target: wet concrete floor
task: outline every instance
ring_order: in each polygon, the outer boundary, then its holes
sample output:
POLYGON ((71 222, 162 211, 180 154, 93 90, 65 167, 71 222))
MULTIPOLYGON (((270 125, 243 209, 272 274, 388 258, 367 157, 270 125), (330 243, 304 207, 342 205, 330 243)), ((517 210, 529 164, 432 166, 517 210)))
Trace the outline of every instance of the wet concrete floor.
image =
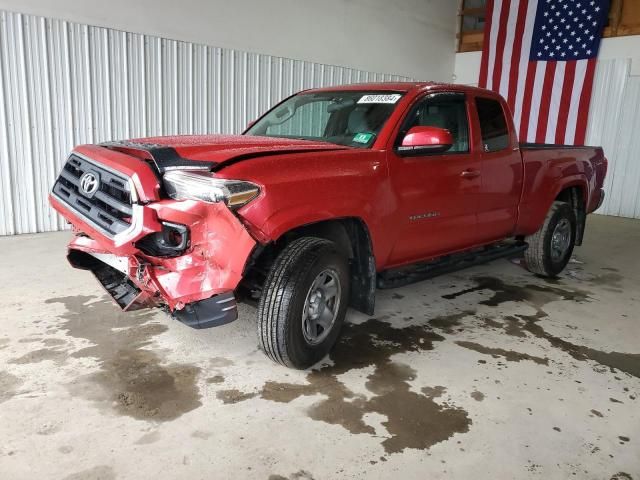
POLYGON ((239 321, 207 331, 192 330, 153 310, 123 314, 105 297, 89 274, 70 269, 63 258, 66 233, 0 238, 0 278, 4 292, 0 313, 0 478, 110 479, 169 478, 253 478, 262 479, 413 478, 640 478, 640 279, 637 246, 640 242, 640 222, 593 216, 584 243, 560 280, 537 279, 513 261, 502 260, 395 290, 379 291, 376 315, 371 317, 350 311, 340 342, 329 356, 308 372, 291 371, 269 362, 257 349, 253 309, 243 305, 239 321))

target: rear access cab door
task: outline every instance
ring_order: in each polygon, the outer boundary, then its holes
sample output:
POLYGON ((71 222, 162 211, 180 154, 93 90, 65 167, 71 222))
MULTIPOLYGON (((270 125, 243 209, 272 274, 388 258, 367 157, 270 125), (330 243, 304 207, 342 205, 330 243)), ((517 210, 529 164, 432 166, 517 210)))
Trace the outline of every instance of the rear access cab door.
POLYGON ((475 133, 476 149, 481 160, 481 183, 477 206, 477 218, 478 240, 484 244, 504 239, 513 235, 516 227, 523 183, 523 162, 511 114, 502 98, 489 92, 479 94, 469 99, 469 108, 472 113, 471 117, 476 124, 475 133))

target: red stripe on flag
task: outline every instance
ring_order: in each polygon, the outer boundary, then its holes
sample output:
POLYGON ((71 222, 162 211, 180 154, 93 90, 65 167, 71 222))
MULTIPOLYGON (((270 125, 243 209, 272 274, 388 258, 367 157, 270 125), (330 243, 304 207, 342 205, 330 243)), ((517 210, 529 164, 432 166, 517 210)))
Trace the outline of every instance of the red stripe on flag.
POLYGON ((488 0, 486 10, 484 36, 483 49, 479 81, 479 86, 482 88, 486 88, 487 84, 490 43, 490 36, 494 6, 494 0, 488 0))
POLYGON ((596 59, 590 59, 588 62, 583 86, 581 94, 576 129, 574 145, 584 145, 585 141, 590 103, 596 63, 596 59))
POLYGON ((546 132, 547 130, 551 99, 554 86, 554 79, 557 63, 555 62, 547 62, 547 66, 544 79, 541 98, 536 100, 541 101, 536 132, 536 143, 545 143, 546 132))
POLYGON ((503 55, 506 38, 509 13, 510 7, 511 9, 510 1, 505 1, 502 6, 499 23, 499 27, 497 41, 495 48, 495 61, 493 73, 493 82, 492 90, 499 92, 500 80, 503 73, 503 55))
POLYGON ((519 75, 524 72, 520 72, 520 64, 522 48, 523 35, 520 33, 524 31, 529 0, 520 0, 519 9, 517 19, 513 49, 512 53, 511 62, 509 85, 507 101, 511 111, 515 113, 515 105, 518 82, 519 75))
POLYGON ((524 89, 523 102, 519 136, 521 141, 526 142, 530 140, 527 138, 533 93, 536 70, 539 63, 530 61, 528 64, 524 89))
POLYGON ((558 119, 556 128, 555 139, 555 144, 561 144, 565 143, 565 138, 572 93, 576 70, 577 61, 568 61, 566 63, 564 80, 562 93, 558 115, 558 119))

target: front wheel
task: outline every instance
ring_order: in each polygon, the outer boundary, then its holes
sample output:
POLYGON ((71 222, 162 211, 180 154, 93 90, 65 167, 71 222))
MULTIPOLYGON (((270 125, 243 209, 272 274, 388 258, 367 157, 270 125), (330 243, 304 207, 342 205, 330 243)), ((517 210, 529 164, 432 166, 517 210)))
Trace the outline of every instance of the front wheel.
POLYGON ((288 367, 302 369, 310 367, 326 355, 337 340, 348 307, 349 291, 349 267, 347 261, 333 242, 315 237, 304 237, 290 243, 277 258, 267 278, 258 307, 258 335, 260 347, 269 358, 288 367))
POLYGON ((575 214, 570 205, 564 202, 554 202, 545 219, 543 226, 534 234, 525 238, 529 246, 525 253, 525 264, 528 270, 536 274, 548 277, 556 277, 566 266, 570 259, 575 245, 576 233, 576 221, 575 214))

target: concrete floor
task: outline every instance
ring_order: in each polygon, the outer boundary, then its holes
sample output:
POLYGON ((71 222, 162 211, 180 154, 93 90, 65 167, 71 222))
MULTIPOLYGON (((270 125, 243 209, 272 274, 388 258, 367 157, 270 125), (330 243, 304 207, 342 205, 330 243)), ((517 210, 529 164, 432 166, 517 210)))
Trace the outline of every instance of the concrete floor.
POLYGON ((375 319, 350 311, 343 339, 326 363, 308 372, 291 371, 271 363, 256 348, 253 308, 242 307, 240 319, 231 325, 204 331, 194 331, 157 312, 121 315, 88 273, 72 270, 63 260, 67 233, 0 238, 0 279, 3 301, 0 310, 0 478, 132 479, 153 478, 225 479, 452 478, 497 479, 510 478, 640 478, 640 260, 640 221, 592 216, 585 241, 560 281, 550 282, 535 277, 507 259, 396 290, 380 291, 375 319))

